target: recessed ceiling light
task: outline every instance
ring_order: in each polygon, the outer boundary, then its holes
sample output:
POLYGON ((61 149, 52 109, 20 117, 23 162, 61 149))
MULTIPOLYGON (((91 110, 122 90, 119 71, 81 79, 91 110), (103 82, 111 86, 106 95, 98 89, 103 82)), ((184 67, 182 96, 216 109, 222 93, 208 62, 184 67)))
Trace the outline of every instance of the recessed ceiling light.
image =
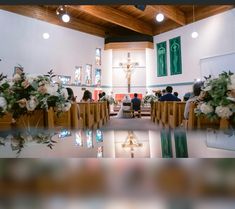
POLYGON ((158 13, 156 16, 156 19, 158 22, 162 22, 164 19, 164 15, 162 13, 158 13))
POLYGON ((44 39, 49 39, 50 37, 49 33, 45 32, 46 33, 42 33, 44 34, 42 35, 44 39))
POLYGON ((191 38, 195 38, 194 39, 198 37, 199 35, 195 30, 194 32, 192 32, 191 36, 193 37, 191 38))
POLYGON ((62 17, 63 22, 67 22, 66 23, 70 21, 70 16, 67 14, 63 14, 62 17))

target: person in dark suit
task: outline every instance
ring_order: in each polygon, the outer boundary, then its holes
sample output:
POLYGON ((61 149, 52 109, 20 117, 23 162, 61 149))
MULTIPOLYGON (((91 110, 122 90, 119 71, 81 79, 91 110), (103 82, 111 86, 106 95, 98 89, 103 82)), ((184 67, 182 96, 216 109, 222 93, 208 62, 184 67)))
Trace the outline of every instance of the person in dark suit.
POLYGON ((178 92, 174 92, 173 95, 179 100, 177 101, 181 101, 180 97, 179 99, 178 96, 178 92))
MULTIPOLYGON (((137 111, 139 115, 140 118, 140 113, 141 101, 138 97, 138 94, 136 93, 135 92, 134 97, 131 101, 132 103, 132 107, 134 112, 137 111)), ((136 114, 133 114, 133 118, 135 115, 136 114)))
POLYGON ((172 94, 173 88, 171 86, 167 86, 166 89, 166 94, 160 97, 159 101, 179 101, 181 100, 172 94))

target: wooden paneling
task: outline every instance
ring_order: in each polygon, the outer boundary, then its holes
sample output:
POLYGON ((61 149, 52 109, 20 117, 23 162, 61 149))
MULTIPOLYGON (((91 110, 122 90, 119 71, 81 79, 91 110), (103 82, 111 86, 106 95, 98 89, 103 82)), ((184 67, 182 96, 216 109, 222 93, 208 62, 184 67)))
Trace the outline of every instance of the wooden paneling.
POLYGON ((152 28, 145 22, 140 21, 135 18, 131 16, 126 13, 120 11, 107 6, 89 6, 83 5, 81 6, 72 6, 73 8, 77 8, 78 10, 83 11, 95 17, 101 18, 102 19, 108 22, 119 25, 125 28, 127 28, 140 33, 149 35, 153 35, 152 28))
POLYGON ((186 21, 184 13, 180 10, 174 7, 175 6, 167 5, 153 5, 152 7, 157 11, 155 12, 160 12, 164 14, 168 19, 170 19, 180 25, 185 25, 186 23, 186 21))
MULTIPOLYGON (((68 23, 64 23, 59 16, 56 15, 56 10, 59 5, 44 5, 40 6, 36 5, 13 5, 15 6, 0 5, 0 8, 5 10, 51 23, 90 34, 102 37, 113 36, 124 36, 144 34, 155 35, 177 28, 183 25, 191 23, 193 20, 193 5, 147 5, 144 11, 138 9, 133 5, 104 5, 100 6, 96 5, 67 5, 67 11, 71 17, 71 21, 68 23), (165 14, 165 20, 160 23, 156 21, 155 16, 159 11, 165 14)), ((232 9, 235 5, 195 5, 195 21, 232 9)))
POLYGON ((104 50, 105 48, 105 50, 112 49, 144 49, 149 48, 153 49, 154 47, 152 42, 119 42, 115 43, 111 43, 105 44, 104 50))
POLYGON ((0 8, 5 10, 19 14, 37 19, 49 22, 50 23, 65 27, 72 29, 78 30, 84 32, 95 35, 103 37, 105 36, 105 28, 78 19, 71 17, 71 19, 69 23, 64 23, 56 14, 49 11, 39 6, 5 6, 1 5, 0 8))

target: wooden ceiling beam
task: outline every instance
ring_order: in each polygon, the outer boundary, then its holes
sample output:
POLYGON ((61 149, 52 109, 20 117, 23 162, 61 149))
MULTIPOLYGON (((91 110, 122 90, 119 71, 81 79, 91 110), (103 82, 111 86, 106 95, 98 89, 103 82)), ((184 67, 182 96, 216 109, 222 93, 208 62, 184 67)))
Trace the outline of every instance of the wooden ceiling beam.
POLYGON ((178 9, 173 6, 165 5, 148 5, 151 7, 156 11, 160 11, 162 13, 169 19, 170 19, 178 24, 182 26, 186 24, 186 20, 185 15, 182 11, 178 9))
POLYGON ((115 24, 120 26, 140 33, 149 35, 153 35, 152 27, 150 26, 145 22, 139 20, 119 10, 112 8, 108 6, 100 6, 82 5, 78 6, 72 5, 74 6, 70 6, 73 8, 91 15, 94 18, 99 18, 111 23, 115 24))
POLYGON ((7 6, 1 5, 0 8, 1 9, 15 13, 30 17, 44 21, 61 26, 72 29, 91 34, 102 37, 105 37, 105 28, 91 23, 86 22, 76 18, 71 17, 71 19, 69 23, 64 23, 55 13, 50 11, 46 11, 46 9, 40 6, 25 6, 21 5, 13 6, 7 6))

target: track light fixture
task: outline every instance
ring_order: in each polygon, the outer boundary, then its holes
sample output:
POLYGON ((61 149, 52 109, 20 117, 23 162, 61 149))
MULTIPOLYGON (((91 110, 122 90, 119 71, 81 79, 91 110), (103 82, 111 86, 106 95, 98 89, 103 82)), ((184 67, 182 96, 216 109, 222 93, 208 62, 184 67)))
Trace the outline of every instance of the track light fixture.
POLYGON ((62 20, 62 21, 66 23, 70 21, 70 17, 67 12, 67 6, 66 5, 62 5, 60 6, 56 9, 56 13, 62 20))

